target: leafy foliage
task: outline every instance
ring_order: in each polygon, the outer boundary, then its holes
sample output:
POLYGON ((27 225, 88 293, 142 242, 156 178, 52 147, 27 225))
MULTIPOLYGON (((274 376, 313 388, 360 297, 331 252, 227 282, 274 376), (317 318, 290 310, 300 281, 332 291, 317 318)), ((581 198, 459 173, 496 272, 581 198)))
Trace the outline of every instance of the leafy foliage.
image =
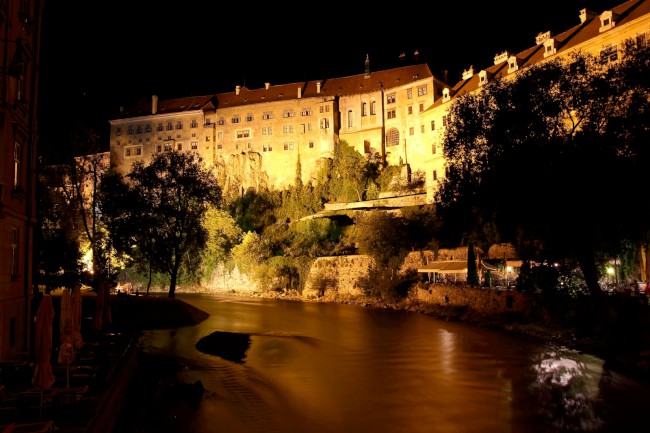
POLYGON ((521 256, 538 261, 572 259, 579 264, 592 293, 599 293, 597 264, 605 254, 620 251, 622 239, 647 239, 650 206, 629 186, 643 184, 643 171, 650 161, 647 147, 650 115, 648 108, 648 52, 646 48, 627 52, 619 64, 605 65, 585 54, 576 54, 570 61, 558 59, 524 70, 511 80, 492 81, 479 92, 461 97, 451 107, 451 117, 444 141, 444 152, 448 162, 446 174, 437 195, 438 213, 445 222, 445 231, 459 238, 514 242, 521 256), (634 212, 621 212, 614 202, 634 204, 634 212))
POLYGON ((107 182, 102 202, 102 210, 108 221, 117 248, 125 249, 134 244, 139 249, 138 258, 147 257, 153 271, 163 272, 170 276, 169 297, 174 297, 177 280, 181 265, 192 265, 195 269, 198 262, 196 253, 207 244, 208 232, 203 224, 203 217, 209 209, 220 204, 221 193, 213 173, 207 170, 196 154, 182 152, 166 152, 155 155, 150 164, 146 166, 140 162, 135 162, 126 182, 119 174, 112 174, 112 180, 107 182))

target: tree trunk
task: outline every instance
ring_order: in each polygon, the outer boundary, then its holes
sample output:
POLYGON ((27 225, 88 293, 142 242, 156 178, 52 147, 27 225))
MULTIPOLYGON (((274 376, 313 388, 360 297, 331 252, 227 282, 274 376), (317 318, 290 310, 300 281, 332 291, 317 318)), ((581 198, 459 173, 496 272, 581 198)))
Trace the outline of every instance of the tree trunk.
POLYGON ((169 298, 175 298, 175 292, 177 276, 178 271, 176 270, 175 270, 171 273, 170 278, 170 285, 168 295, 169 298))
POLYGON ((578 258, 578 263, 583 274, 587 287, 589 290, 590 294, 596 298, 600 298, 603 293, 600 287, 598 280, 598 272, 596 264, 593 255, 585 254, 581 254, 578 258))

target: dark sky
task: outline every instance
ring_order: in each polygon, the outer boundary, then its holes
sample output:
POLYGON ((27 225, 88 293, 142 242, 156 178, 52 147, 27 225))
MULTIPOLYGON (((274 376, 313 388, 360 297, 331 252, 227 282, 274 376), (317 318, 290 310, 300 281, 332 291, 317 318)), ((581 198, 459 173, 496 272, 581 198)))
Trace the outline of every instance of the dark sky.
POLYGON ((451 85, 458 81, 462 71, 472 65, 479 70, 491 65, 495 54, 505 51, 517 52, 532 46, 538 33, 550 30, 557 33, 579 24, 579 10, 586 7, 599 13, 624 2, 620 0, 548 0, 540 2, 503 2, 493 1, 469 2, 449 1, 443 4, 432 1, 409 3, 410 11, 399 11, 399 2, 320 2, 284 5, 279 2, 264 3, 209 1, 166 2, 145 0, 66 0, 45 2, 41 59, 40 129, 42 145, 51 146, 63 129, 75 128, 78 123, 107 129, 109 117, 120 108, 157 93, 161 99, 233 91, 237 84, 257 89, 267 82, 278 84, 351 75, 363 73, 366 54, 370 57, 371 69, 377 70, 400 66, 399 55, 405 53, 408 62, 416 50, 440 79, 446 69, 451 85), (67 128, 57 123, 66 118, 67 128))

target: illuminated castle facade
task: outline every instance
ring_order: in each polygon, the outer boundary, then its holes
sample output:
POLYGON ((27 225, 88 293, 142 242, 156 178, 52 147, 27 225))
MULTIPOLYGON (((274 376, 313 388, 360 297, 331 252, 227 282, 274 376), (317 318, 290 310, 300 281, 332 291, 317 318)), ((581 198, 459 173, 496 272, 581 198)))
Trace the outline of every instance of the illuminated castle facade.
POLYGON ((574 27, 556 35, 548 31, 539 32, 532 47, 519 53, 503 52, 495 56, 493 65, 481 70, 466 69, 458 83, 450 85, 433 76, 427 64, 419 64, 381 71, 372 71, 367 58, 364 73, 346 77, 276 85, 269 83, 259 90, 236 86, 233 92, 160 101, 155 96, 123 111, 118 118, 110 120, 110 159, 117 170, 126 174, 134 161, 148 162, 154 154, 172 150, 198 152, 206 164, 219 167, 226 178, 226 189, 267 188, 283 188, 293 184, 299 160, 303 184, 313 180, 323 159, 332 157, 335 142, 344 140, 362 154, 376 153, 389 164, 406 166, 408 175, 424 178, 428 202, 432 202, 439 180, 444 174, 444 159, 441 145, 450 104, 456 98, 479 89, 488 82, 509 77, 526 68, 549 59, 578 51, 599 55, 609 61, 616 59, 624 41, 630 39, 646 44, 650 36, 650 0, 631 0, 610 10, 597 13, 584 9, 579 12, 574 27))

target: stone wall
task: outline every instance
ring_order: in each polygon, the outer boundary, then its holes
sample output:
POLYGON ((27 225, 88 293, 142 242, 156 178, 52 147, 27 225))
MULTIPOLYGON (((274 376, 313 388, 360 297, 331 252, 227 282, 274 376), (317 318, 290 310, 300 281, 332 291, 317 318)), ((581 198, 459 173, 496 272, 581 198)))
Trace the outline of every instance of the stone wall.
POLYGON ((506 313, 519 313, 523 318, 531 319, 535 308, 535 299, 533 295, 510 290, 487 289, 473 288, 465 285, 459 286, 442 285, 426 283, 420 283, 411 291, 411 295, 416 301, 435 306, 459 308, 467 308, 481 315, 488 316, 500 315, 506 313))
MULTIPOLYGON (((532 318, 536 304, 534 295, 509 290, 480 288, 475 289, 465 285, 445 285, 420 282, 411 291, 411 298, 416 301, 434 306, 466 308, 482 315, 497 315, 505 313, 517 313, 526 318, 532 318)), ((373 258, 364 255, 323 257, 317 259, 311 269, 302 295, 307 298, 314 298, 323 296, 350 299, 358 298, 364 296, 364 282, 373 266, 373 258)), ((428 260, 433 260, 434 253, 430 251, 409 253, 400 271, 404 273, 414 269, 428 260)), ((459 256, 463 252, 456 250, 439 250, 438 256, 459 256)))
POLYGON ((374 260, 370 257, 365 255, 352 255, 348 256, 324 257, 317 258, 311 268, 303 291, 303 296, 307 298, 313 298, 325 295, 335 295, 339 297, 348 299, 363 296, 364 292, 363 287, 363 280, 368 277, 370 270, 374 264, 374 260))

